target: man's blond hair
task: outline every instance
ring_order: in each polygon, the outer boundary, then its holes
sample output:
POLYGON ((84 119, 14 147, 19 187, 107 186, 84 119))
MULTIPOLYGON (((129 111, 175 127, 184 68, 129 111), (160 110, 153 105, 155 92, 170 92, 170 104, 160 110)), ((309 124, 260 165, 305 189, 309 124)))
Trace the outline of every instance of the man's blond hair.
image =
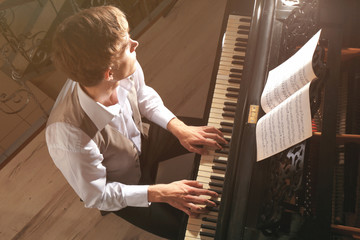
POLYGON ((117 8, 112 6, 103 6, 86 9, 64 20, 58 27, 54 35, 52 49, 52 58, 55 65, 67 74, 72 80, 76 81, 85 86, 94 86, 104 79, 104 74, 116 61, 116 57, 121 55, 128 41, 127 32, 128 34, 128 23, 123 12, 117 8))

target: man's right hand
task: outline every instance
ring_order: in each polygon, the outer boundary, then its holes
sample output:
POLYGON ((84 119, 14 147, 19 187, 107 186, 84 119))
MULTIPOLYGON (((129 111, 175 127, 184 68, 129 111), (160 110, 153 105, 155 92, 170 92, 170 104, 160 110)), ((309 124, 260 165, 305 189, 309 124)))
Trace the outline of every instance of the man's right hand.
POLYGON ((148 202, 165 202, 178 209, 181 210, 190 216, 195 217, 202 213, 207 211, 206 206, 215 207, 217 203, 215 203, 208 198, 203 197, 205 196, 209 196, 212 198, 218 198, 218 193, 203 188, 202 184, 196 181, 188 180, 180 180, 182 181, 177 181, 167 184, 158 184, 149 186, 148 191, 148 202))

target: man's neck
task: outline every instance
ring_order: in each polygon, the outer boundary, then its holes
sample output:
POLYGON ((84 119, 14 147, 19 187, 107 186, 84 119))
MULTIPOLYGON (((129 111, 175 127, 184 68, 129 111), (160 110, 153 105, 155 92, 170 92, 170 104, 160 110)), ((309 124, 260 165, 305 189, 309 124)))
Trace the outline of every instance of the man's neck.
POLYGON ((90 87, 81 86, 85 93, 95 101, 100 103, 104 105, 105 106, 110 106, 115 104, 118 103, 117 91, 116 90, 119 82, 109 81, 103 81, 98 84, 98 85, 90 87))

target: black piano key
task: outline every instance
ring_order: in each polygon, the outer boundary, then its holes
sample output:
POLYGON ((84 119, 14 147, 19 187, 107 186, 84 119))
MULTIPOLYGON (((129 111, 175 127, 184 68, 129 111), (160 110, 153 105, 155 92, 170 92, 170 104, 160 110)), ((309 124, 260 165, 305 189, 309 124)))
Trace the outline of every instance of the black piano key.
POLYGON ((201 236, 215 238, 215 234, 214 233, 202 232, 201 230, 200 235, 201 236))
POLYGON ((237 47, 233 49, 235 50, 233 51, 242 52, 246 52, 246 48, 242 47, 237 47))
POLYGON ((219 130, 223 133, 232 133, 232 129, 228 128, 219 128, 219 130))
POLYGON ((225 141, 226 140, 229 144, 231 140, 229 137, 224 137, 225 141))
POLYGON ((247 30, 249 31, 250 30, 250 26, 242 25, 238 26, 238 29, 247 30))
POLYGON ((233 120, 228 118, 234 118, 235 116, 235 112, 228 111, 224 111, 222 114, 222 116, 224 119, 233 120))
POLYGON ((237 98, 240 96, 237 94, 228 93, 224 95, 227 97, 232 98, 237 98))
POLYGON ((237 47, 245 47, 246 48, 247 47, 247 43, 240 42, 236 42, 235 45, 237 47))
POLYGON ((215 175, 211 175, 210 178, 210 179, 214 180, 223 181, 225 180, 225 178, 220 176, 215 175))
POLYGON ((218 153, 222 154, 229 155, 230 152, 227 150, 223 150, 225 149, 222 150, 218 153))
POLYGON ((249 35, 249 31, 247 30, 238 30, 237 32, 238 34, 242 34, 249 35))
POLYGON ((233 73, 229 74, 229 77, 232 78, 240 78, 241 80, 242 76, 243 75, 238 74, 234 74, 233 73))
POLYGON ((238 105, 236 103, 232 102, 225 101, 224 104, 226 106, 232 106, 236 107, 238 105))
POLYGON ((218 206, 220 205, 220 201, 212 199, 209 200, 213 202, 218 206))
POLYGON ((225 117, 231 118, 235 118, 235 114, 231 113, 222 113, 222 116, 225 117))
POLYGON ((223 111, 230 112, 235 112, 236 110, 236 108, 234 107, 225 107, 224 106, 223 111))
POLYGON ((227 149, 230 147, 229 142, 228 144, 220 143, 219 144, 222 148, 227 149))
POLYGON ((219 143, 219 145, 223 148, 229 148, 230 147, 229 144, 227 144, 219 143))
POLYGON ((213 186, 223 188, 223 184, 219 183, 210 182, 209 185, 209 186, 213 186))
POLYGON ((227 91, 234 92, 240 92, 240 88, 229 87, 228 86, 227 91))
POLYGON ((229 83, 240 84, 241 82, 241 80, 237 79, 229 79, 228 81, 229 83))
POLYGON ((201 224, 201 228, 213 230, 216 230, 216 226, 209 225, 205 224, 201 224))
POLYGON ((241 73, 244 71, 241 69, 231 68, 230 71, 232 73, 241 73))
MULTIPOLYGON (((222 190, 210 188, 208 190, 218 193, 220 196, 222 194, 222 190)), ((214 208, 213 206, 212 208, 214 208)))
POLYGON ((202 221, 207 222, 217 223, 217 219, 208 217, 204 217, 203 216, 202 221))
POLYGON ((244 65, 244 61, 235 61, 235 60, 231 62, 231 64, 236 65, 244 65))
POLYGON ((230 131, 226 131, 226 129, 229 129, 227 128, 226 127, 231 127, 232 128, 233 127, 233 123, 231 122, 222 121, 219 123, 221 127, 220 129, 222 129, 222 127, 224 127, 226 128, 224 128, 227 133, 228 132, 230 131))
MULTIPOLYGON (((235 41, 240 42, 248 42, 248 39, 239 37, 235 39, 237 40, 235 41)), ((243 57, 245 58, 244 55, 243 57)))
POLYGON ((214 166, 212 166, 212 169, 215 170, 226 171, 226 167, 214 166))
POLYGON ((220 144, 220 146, 224 149, 228 149, 230 147, 229 144, 220 144))
POLYGON ((223 126, 233 127, 234 124, 229 122, 220 122, 220 125, 223 126))
POLYGON ((219 143, 221 147, 225 148, 229 148, 230 147, 229 143, 225 144, 223 143, 219 143))
POLYGON ((216 159, 216 158, 212 161, 215 163, 225 164, 225 166, 228 162, 226 160, 216 159))
POLYGON ((225 154, 225 155, 229 155, 229 151, 227 150, 221 149, 223 150, 215 150, 216 153, 225 154))
POLYGON ((245 56, 233 55, 232 58, 236 60, 245 60, 245 56))
POLYGON ((251 21, 251 19, 247 18, 240 18, 240 20, 238 21, 243 22, 250 23, 251 21))
POLYGON ((213 212, 219 212, 219 208, 218 207, 214 207, 206 206, 205 208, 210 211, 213 212))

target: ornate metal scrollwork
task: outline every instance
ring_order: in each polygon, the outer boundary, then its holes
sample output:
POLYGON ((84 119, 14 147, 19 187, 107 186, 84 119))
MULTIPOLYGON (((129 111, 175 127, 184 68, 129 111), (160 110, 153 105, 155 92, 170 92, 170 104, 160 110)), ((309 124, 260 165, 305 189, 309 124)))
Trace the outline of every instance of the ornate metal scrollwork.
POLYGON ((13 11, 2 10, 0 13, 0 31, 7 43, 1 47, 0 51, 2 59, 9 64, 11 71, 11 76, 15 81, 23 77, 23 73, 18 69, 14 65, 10 59, 17 53, 20 53, 21 55, 27 62, 35 67, 39 65, 48 59, 48 54, 39 47, 45 35, 46 31, 40 31, 34 34, 30 32, 20 34, 16 36, 9 26, 12 24, 8 24, 6 15, 7 12, 11 12, 14 17, 13 11))
POLYGON ((281 63, 294 54, 298 49, 298 47, 303 45, 319 30, 318 23, 318 11, 317 11, 319 4, 318 0, 303 0, 300 6, 294 9, 283 23, 282 46, 280 53, 281 63))
POLYGON ((18 113, 24 109, 30 102, 30 99, 33 99, 45 116, 48 116, 48 114, 36 97, 30 89, 25 82, 17 82, 21 84, 21 88, 17 90, 10 94, 2 93, 0 95, 0 111, 1 111, 7 114, 14 114, 18 113))
POLYGON ((270 171, 269 184, 270 182, 269 192, 260 217, 261 227, 264 233, 268 235, 275 234, 278 230, 281 218, 285 209, 292 210, 296 209, 298 211, 297 193, 302 187, 304 161, 305 157, 305 150, 306 144, 302 142, 270 158, 270 171))
MULTIPOLYGON (((114 0, 89 0, 85 2, 85 8, 91 7, 100 6, 110 5, 120 7, 121 4, 120 1, 114 0)), ((74 12, 78 12, 83 8, 79 4, 77 0, 71 0, 71 4, 74 12)))
POLYGON ((19 42, 20 46, 19 48, 29 58, 31 64, 35 65, 35 66, 39 65, 45 61, 48 57, 48 53, 39 48, 45 36, 46 32, 44 31, 40 31, 32 35, 30 32, 29 32, 25 34, 20 34, 18 38, 19 38, 19 42), (30 43, 29 46, 25 46, 28 45, 25 43, 30 43))
POLYGON ((32 96, 32 93, 27 91, 26 89, 19 89, 12 93, 13 94, 8 95, 4 93, 0 94, 0 103, 1 103, 0 107, 1 111, 7 114, 15 114, 21 111, 27 106, 30 101, 30 97, 32 96), (14 108, 10 108, 9 106, 10 105, 14 108), (7 107, 4 106, 6 105, 7 107))
POLYGON ((150 7, 151 3, 147 3, 149 2, 145 0, 136 0, 129 2, 131 1, 125 2, 127 1, 113 0, 87 0, 83 1, 75 0, 71 0, 71 4, 72 8, 75 13, 80 11, 80 10, 92 7, 109 5, 114 6, 120 9, 126 13, 130 13, 129 16, 128 21, 131 29, 135 28, 138 23, 135 23, 131 18, 132 13, 137 12, 139 12, 139 8, 140 9, 145 12, 146 16, 146 17, 149 21, 154 17, 151 13, 150 7))
MULTIPOLYGON (((270 189, 266 196, 259 221, 259 226, 265 235, 276 236, 280 230, 280 222, 283 221, 284 214, 291 212, 295 212, 301 215, 311 215, 311 196, 306 193, 307 184, 311 184, 308 173, 308 167, 305 158, 306 140, 274 156, 269 159, 270 170, 268 181, 270 185, 270 189)), ((318 23, 318 0, 303 0, 299 6, 295 8, 283 22, 282 37, 279 58, 279 63, 283 62, 291 56, 302 46, 319 30, 318 23)), ((312 117, 318 111, 320 103, 319 100, 319 92, 321 88, 321 81, 315 81, 310 97, 312 113, 312 117)), ((318 77, 322 77, 325 73, 325 68, 322 61, 323 57, 323 50, 320 46, 316 51, 313 62, 315 72, 318 77)))
POLYGON ((47 113, 40 103, 34 95, 23 79, 24 73, 29 65, 33 66, 37 72, 37 67, 49 59, 49 54, 40 47, 46 32, 44 31, 40 31, 33 34, 31 32, 23 33, 16 35, 11 28, 11 24, 14 22, 15 16, 13 9, 0 10, 0 32, 6 41, 6 42, 0 49, 0 58, 4 61, 3 71, 8 74, 10 78, 20 85, 20 89, 17 90, 10 94, 1 93, 0 98, 0 111, 9 114, 14 114, 19 112, 27 106, 32 98, 43 112, 46 117, 47 113), (16 54, 20 54, 27 63, 26 66, 18 67, 14 62, 16 54), (4 107, 10 104, 12 108, 4 107))

